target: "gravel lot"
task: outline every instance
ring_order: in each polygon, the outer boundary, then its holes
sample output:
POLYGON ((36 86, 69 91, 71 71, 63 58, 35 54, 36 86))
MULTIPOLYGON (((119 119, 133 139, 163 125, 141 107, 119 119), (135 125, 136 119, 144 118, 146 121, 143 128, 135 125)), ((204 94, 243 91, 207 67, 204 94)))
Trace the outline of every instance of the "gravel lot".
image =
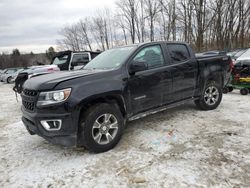
POLYGON ((238 91, 223 96, 222 104, 215 111, 200 111, 191 103, 134 121, 130 123, 117 147, 107 153, 96 154, 90 153, 82 148, 65 148, 51 144, 36 135, 32 136, 28 134, 21 121, 20 100, 17 102, 11 85, 0 83, 0 187, 117 187, 216 187, 250 187, 250 96, 241 96, 238 91))

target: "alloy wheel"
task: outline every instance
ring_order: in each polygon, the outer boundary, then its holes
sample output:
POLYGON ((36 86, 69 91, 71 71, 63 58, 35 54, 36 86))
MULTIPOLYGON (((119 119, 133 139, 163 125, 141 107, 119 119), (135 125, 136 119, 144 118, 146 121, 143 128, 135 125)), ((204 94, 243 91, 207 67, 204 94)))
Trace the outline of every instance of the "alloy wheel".
POLYGON ((96 119, 92 128, 92 136, 96 143, 100 144, 101 145, 109 144, 116 136, 118 131, 118 122, 116 117, 112 114, 106 113, 107 114, 103 114, 96 119))
POLYGON ((204 100, 207 105, 213 105, 218 101, 219 97, 219 92, 217 88, 213 86, 209 86, 205 91, 204 96, 204 100))

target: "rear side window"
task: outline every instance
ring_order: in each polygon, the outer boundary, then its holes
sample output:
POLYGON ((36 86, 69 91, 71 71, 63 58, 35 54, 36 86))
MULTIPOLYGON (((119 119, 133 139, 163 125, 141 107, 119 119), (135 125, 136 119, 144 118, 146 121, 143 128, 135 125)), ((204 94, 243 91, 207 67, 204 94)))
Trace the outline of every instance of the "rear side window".
POLYGON ((168 49, 173 63, 177 63, 185 61, 189 59, 190 59, 190 55, 188 50, 186 46, 182 44, 168 44, 168 49))

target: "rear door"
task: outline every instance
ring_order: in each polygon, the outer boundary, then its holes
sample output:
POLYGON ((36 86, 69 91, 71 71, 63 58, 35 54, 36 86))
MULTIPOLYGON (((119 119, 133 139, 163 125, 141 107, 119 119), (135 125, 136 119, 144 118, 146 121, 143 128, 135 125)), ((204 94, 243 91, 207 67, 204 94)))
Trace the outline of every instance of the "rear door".
POLYGON ((189 51, 189 50, 185 44, 175 43, 168 43, 167 46, 167 52, 171 59, 171 72, 173 80, 173 101, 178 101, 189 98, 194 96, 194 93, 196 85, 196 80, 198 72, 198 64, 195 58, 194 59, 189 51))

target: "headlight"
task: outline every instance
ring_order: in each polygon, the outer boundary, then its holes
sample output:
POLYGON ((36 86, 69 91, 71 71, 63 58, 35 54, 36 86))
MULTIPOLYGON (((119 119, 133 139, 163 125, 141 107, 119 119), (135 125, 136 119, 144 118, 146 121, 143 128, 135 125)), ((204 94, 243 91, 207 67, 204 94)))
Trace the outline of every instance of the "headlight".
POLYGON ((40 93, 39 96, 37 104, 37 106, 42 106, 52 104, 59 103, 65 101, 69 97, 71 92, 71 88, 66 88, 68 89, 59 90, 55 91, 43 92, 40 93))

